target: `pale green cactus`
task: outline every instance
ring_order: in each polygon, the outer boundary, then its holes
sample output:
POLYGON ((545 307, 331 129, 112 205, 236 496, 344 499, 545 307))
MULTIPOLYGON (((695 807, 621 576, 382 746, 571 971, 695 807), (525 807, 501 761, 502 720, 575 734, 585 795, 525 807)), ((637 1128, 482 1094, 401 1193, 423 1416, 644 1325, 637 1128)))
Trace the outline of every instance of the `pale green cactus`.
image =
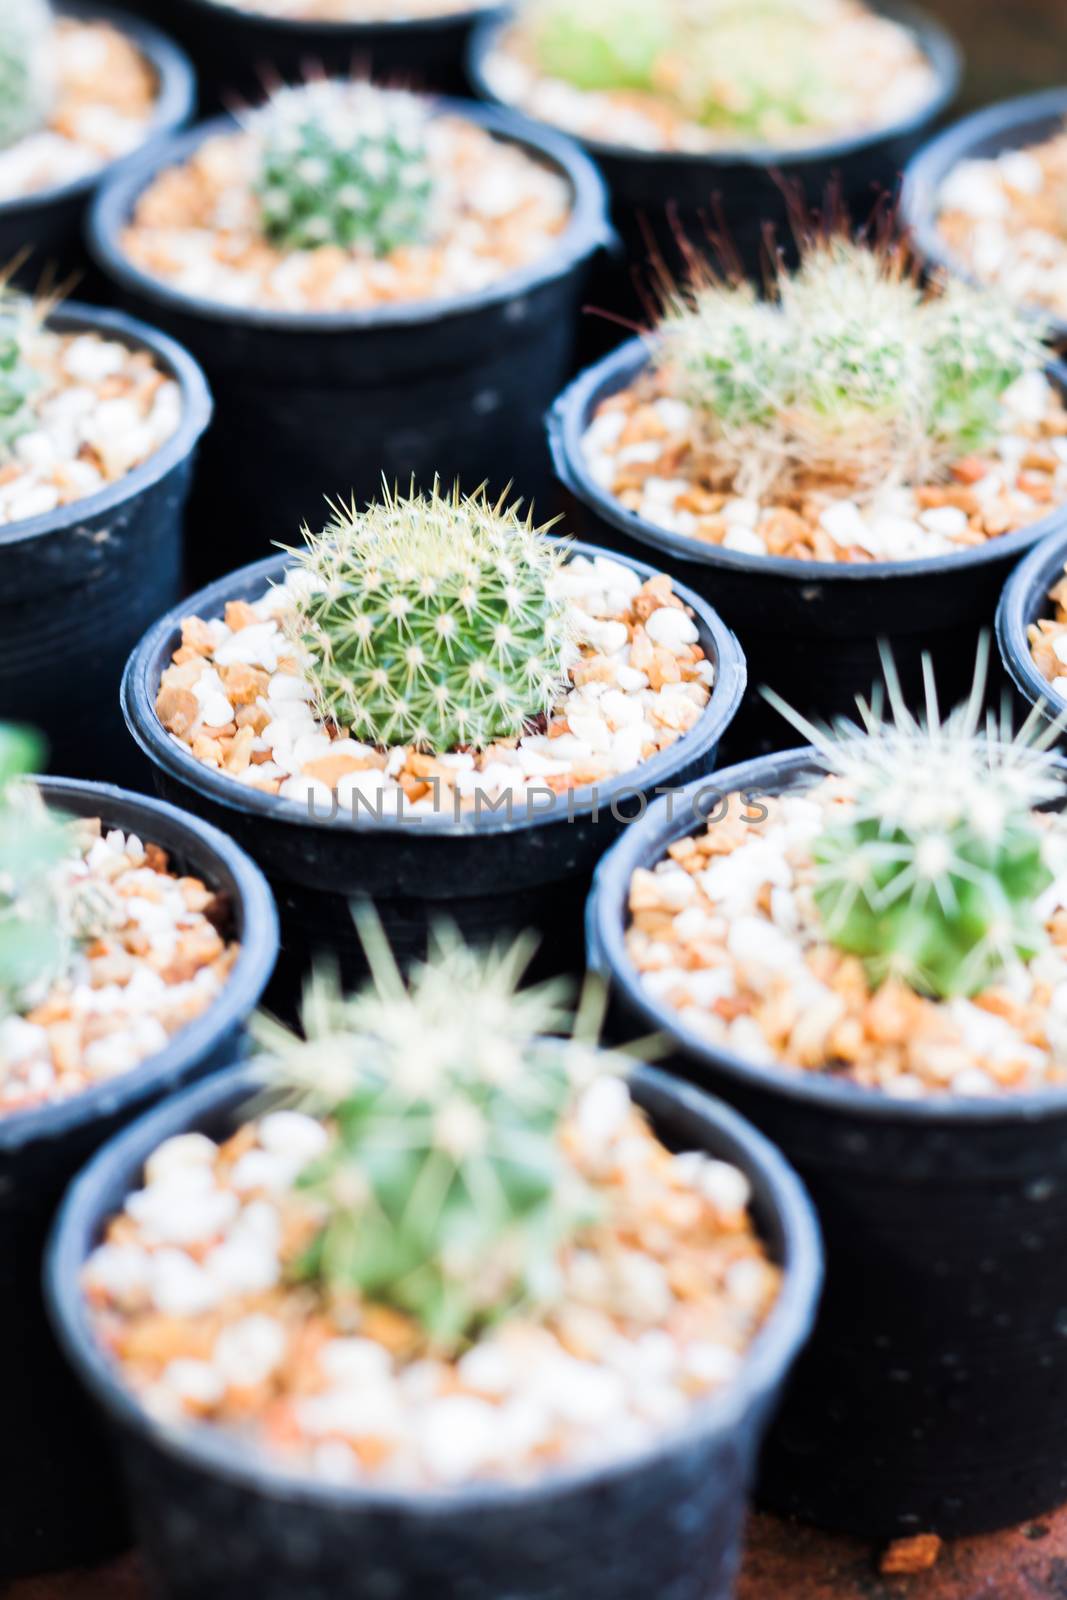
POLYGON ((890 662, 885 665, 892 721, 864 706, 863 726, 842 723, 833 732, 809 725, 773 694, 767 697, 813 741, 826 769, 843 777, 851 803, 833 809, 815 845, 815 899, 828 941, 862 959, 873 986, 893 979, 936 998, 974 994, 1045 947, 1046 936, 1036 901, 1067 863, 1067 836, 1059 813, 1038 822, 1034 810, 1064 794, 1063 780, 1046 748, 1059 726, 1039 732, 1040 719, 1033 715, 1014 738, 1009 727, 981 720, 987 649, 982 645, 971 700, 941 719, 928 665, 927 713, 921 720, 908 711, 890 662))
POLYGON ((18 438, 35 426, 32 398, 40 384, 40 377, 31 360, 32 343, 39 331, 42 312, 30 300, 0 283, 0 460, 7 455, 18 438))
POLYGON ((368 83, 324 80, 279 90, 264 108, 254 113, 248 124, 259 145, 259 165, 255 182, 266 237, 285 250, 306 250, 331 245, 383 256, 430 235, 435 184, 427 147, 429 115, 426 105, 411 94, 375 87, 368 83))
POLYGON ((558 0, 539 0, 530 8, 528 25, 532 45, 541 70, 586 91, 653 89, 656 66, 663 52, 671 47, 676 33, 668 5, 651 4, 646 0, 558 0))
POLYGON ((30 730, 0 724, 0 1017, 23 1010, 61 972, 67 951, 67 938, 55 888, 54 869, 71 848, 68 830, 47 810, 39 792, 26 776, 42 765, 43 744, 30 730))
POLYGON ((1042 324, 1023 315, 994 290, 972 286, 960 280, 949 280, 928 307, 928 347, 934 372, 931 425, 936 434, 947 441, 955 454, 984 448, 996 431, 1002 396, 1009 387, 1027 372, 1040 369, 1047 357, 1042 344, 1042 324))
POLYGON ((552 584, 566 552, 515 510, 484 495, 441 494, 436 487, 430 495, 389 495, 362 511, 340 508, 320 536, 305 530, 306 548, 297 557, 309 579, 289 627, 303 653, 320 714, 364 741, 383 747, 406 743, 443 754, 463 746, 481 750, 497 739, 517 736, 535 719, 548 712, 564 690, 569 648, 566 605, 552 584))
POLYGON ((50 48, 53 19, 47 0, 5 0, 0 15, 0 150, 7 147, 43 125, 51 101, 52 81, 50 48))
POLYGON ((565 1156, 560 1128, 580 1086, 604 1067, 603 1059, 573 1042, 543 1037, 566 1028, 569 1016, 558 983, 519 989, 531 946, 521 940, 507 950, 475 954, 450 932, 439 932, 429 959, 403 981, 377 923, 360 923, 374 978, 365 989, 347 1000, 321 971, 308 987, 302 1011, 303 1038, 267 1018, 254 1024, 270 1090, 326 1122, 330 1144, 298 1180, 320 1223, 311 1245, 297 1263, 296 1274, 335 1296, 385 1304, 412 1316, 436 1351, 453 1354, 482 1330, 521 1305, 551 1303, 559 1288, 557 1261, 560 1246, 596 1217, 594 1198, 565 1156))

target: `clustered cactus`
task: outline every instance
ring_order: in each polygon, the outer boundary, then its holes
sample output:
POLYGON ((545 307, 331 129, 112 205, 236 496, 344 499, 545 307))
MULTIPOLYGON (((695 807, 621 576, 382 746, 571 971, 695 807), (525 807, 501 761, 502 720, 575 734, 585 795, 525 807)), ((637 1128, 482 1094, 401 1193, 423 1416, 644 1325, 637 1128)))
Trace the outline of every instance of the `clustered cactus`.
POLYGON ((32 301, 0 283, 0 461, 6 455, 19 437, 34 426, 32 398, 40 383, 39 375, 30 359, 31 344, 39 329, 42 314, 32 301))
POLYGON ((833 808, 814 847, 816 904, 829 942, 863 960, 872 986, 894 979, 937 999, 974 994, 1018 962, 1031 959, 1044 947, 1046 936, 1035 902, 1067 863, 1067 835, 1058 814, 1039 822, 1034 810, 1062 794, 1062 780, 1045 748, 1058 729, 1038 734, 1035 716, 1013 737, 1010 727, 982 717, 986 659, 983 645, 970 700, 942 720, 928 671, 926 717, 919 719, 908 710, 890 662, 885 669, 893 714, 890 722, 863 706, 863 726, 841 723, 834 733, 812 727, 771 697, 812 738, 827 768, 844 779, 852 803, 833 808))
POLYGON ((669 291, 652 354, 675 394, 693 406, 713 464, 744 493, 786 492, 799 476, 845 483, 859 496, 897 484, 932 482, 963 455, 987 446, 997 433, 1002 396, 1019 377, 1044 365, 1041 331, 990 290, 958 282, 923 290, 904 247, 887 247, 832 234, 808 241, 796 272, 780 272, 769 302, 757 303, 748 289, 708 272, 681 291, 669 291))
POLYGON ((6 148, 41 125, 46 117, 51 97, 51 76, 49 43, 53 20, 48 0, 4 0, 0 22, 0 149, 6 148))
POLYGON ((549 712, 565 687, 570 648, 565 601, 554 592, 553 580, 565 552, 514 507, 491 503, 483 490, 471 496, 441 493, 436 486, 430 495, 388 493, 363 511, 339 507, 320 536, 305 530, 306 549, 297 556, 308 578, 289 627, 302 650, 321 716, 380 748, 404 743, 442 754, 463 747, 483 749, 495 740, 519 736, 531 721, 549 712))
POLYGON ((267 1018, 255 1024, 273 1091, 322 1119, 330 1130, 330 1144, 298 1180, 319 1225, 293 1271, 331 1296, 388 1305, 414 1318, 434 1349, 452 1354, 484 1328, 521 1305, 550 1303, 558 1291, 559 1246, 597 1215, 591 1194, 565 1156, 559 1130, 577 1089, 603 1062, 575 1042, 543 1037, 568 1023, 558 983, 518 989, 531 949, 522 939, 506 951, 475 954, 450 931, 439 931, 430 957, 404 983, 376 921, 360 924, 374 980, 350 999, 320 972, 310 983, 302 1010, 303 1039, 267 1018))
POLYGON ((55 890, 54 869, 71 848, 65 826, 48 811, 37 789, 25 777, 41 765, 42 747, 36 736, 25 729, 0 724, 0 1018, 23 1010, 62 968, 68 944, 55 890))
POLYGON ((260 202, 263 229, 268 239, 285 250, 308 250, 330 245, 383 256, 429 236, 435 185, 428 154, 428 111, 423 102, 410 94, 375 87, 368 83, 322 80, 276 92, 266 107, 253 115, 250 124, 258 141, 258 168, 254 186, 260 202))
POLYGON ((530 0, 523 27, 540 70, 586 91, 637 91, 662 98, 692 121, 730 133, 740 140, 767 141, 793 127, 804 127, 818 121, 828 90, 821 71, 820 29, 826 25, 826 7, 817 0, 677 0, 621 0, 530 0))

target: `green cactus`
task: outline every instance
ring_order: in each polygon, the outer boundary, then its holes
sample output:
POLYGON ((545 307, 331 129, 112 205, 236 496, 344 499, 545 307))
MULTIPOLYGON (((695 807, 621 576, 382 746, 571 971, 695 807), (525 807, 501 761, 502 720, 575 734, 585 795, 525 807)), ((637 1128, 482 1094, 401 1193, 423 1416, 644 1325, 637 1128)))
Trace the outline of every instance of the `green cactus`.
POLYGON ((285 250, 307 250, 329 245, 385 256, 402 246, 424 240, 430 232, 435 184, 427 149, 428 110, 415 96, 364 83, 323 80, 279 91, 249 122, 259 142, 259 166, 254 185, 261 207, 263 229, 268 239, 285 250))
POLYGON ((1010 728, 982 723, 988 641, 980 652, 971 699, 941 720, 927 662, 927 716, 919 720, 908 710, 890 661, 885 669, 893 720, 887 722, 865 706, 863 727, 842 722, 834 732, 811 726, 769 692, 768 699, 811 738, 826 768, 844 778, 852 803, 833 808, 814 846, 814 897, 827 938, 840 949, 863 959, 872 986, 894 979, 937 999, 972 994, 986 987, 1015 962, 1029 960, 1045 946, 1046 937, 1035 902, 1067 861, 1067 841, 1059 815, 1039 823, 1034 809, 1063 794, 1062 780, 1045 748, 1059 727, 1038 734, 1039 720, 1033 715, 1013 739, 1010 728))
POLYGON ((360 926, 374 981, 347 1000, 322 972, 311 980, 302 1009, 303 1039, 270 1019, 258 1019, 254 1032, 267 1062, 267 1085, 328 1124, 330 1144, 298 1180, 321 1225, 294 1272, 341 1299, 356 1294, 414 1317, 435 1349, 449 1354, 521 1304, 550 1302, 558 1289, 556 1260, 560 1245, 597 1215, 592 1198, 560 1147, 560 1127, 579 1087, 604 1061, 576 1044, 543 1038, 568 1022, 558 983, 518 989, 531 947, 521 940, 508 950, 476 955, 453 934, 439 931, 431 955, 404 983, 377 923, 363 916, 360 926))
POLYGON ((321 536, 305 531, 306 548, 297 558, 311 580, 289 626, 304 653, 320 714, 364 741, 383 747, 405 743, 442 754, 463 747, 482 749, 497 739, 518 736, 532 720, 549 711, 564 689, 569 648, 566 602, 554 592, 553 579, 566 553, 512 507, 491 503, 483 491, 468 497, 441 494, 436 485, 430 496, 389 494, 363 512, 339 507, 321 536))
POLYGON ((675 30, 669 7, 636 0, 543 0, 531 8, 530 37, 541 71, 586 91, 629 90, 652 90, 658 58, 673 44, 675 30))
POLYGON ((5 0, 0 21, 0 149, 6 148, 42 125, 47 114, 51 96, 50 41, 53 19, 47 0, 5 0))
POLYGON ((62 969, 69 948, 54 882, 54 868, 71 849, 67 827, 47 810, 37 789, 24 778, 42 765, 42 742, 29 730, 0 724, 0 1018, 25 1009, 62 969))
POLYGON ((681 31, 675 47, 674 90, 681 109, 695 121, 727 131, 736 138, 762 144, 795 128, 803 128, 817 122, 832 88, 821 70, 822 53, 819 24, 797 1, 729 2, 693 15, 689 27, 681 31))
POLYGON ((772 424, 787 395, 782 384, 784 369, 782 339, 786 323, 773 307, 758 299, 748 282, 714 282, 673 298, 659 327, 657 361, 671 370, 673 392, 704 414, 705 419, 717 427, 733 433, 772 424))
POLYGON ((6 456, 17 439, 35 425, 32 398, 40 383, 39 375, 29 358, 31 344, 40 327, 40 311, 29 300, 0 283, 0 459, 6 456))
POLYGON ((1036 320, 1025 318, 995 291, 972 286, 960 280, 948 280, 927 308, 927 343, 934 374, 931 414, 931 428, 957 455, 984 448, 996 433, 1002 394, 1027 371, 1040 369, 1046 357, 1042 342, 1043 327, 1036 320))

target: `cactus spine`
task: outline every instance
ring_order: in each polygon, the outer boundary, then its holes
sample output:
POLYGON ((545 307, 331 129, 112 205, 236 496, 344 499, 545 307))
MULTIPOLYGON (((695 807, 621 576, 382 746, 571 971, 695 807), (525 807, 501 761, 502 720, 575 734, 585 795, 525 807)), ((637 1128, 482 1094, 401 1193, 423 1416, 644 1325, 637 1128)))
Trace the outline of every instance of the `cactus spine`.
POLYGON ((319 1226, 296 1271, 332 1295, 384 1303, 412 1317, 436 1349, 452 1354, 484 1328, 524 1303, 551 1301, 556 1291, 558 1247, 596 1214, 589 1192, 566 1159, 559 1136, 562 1119, 597 1058, 577 1045, 540 1037, 567 1021, 556 984, 518 990, 531 947, 521 940, 506 951, 474 954, 453 934, 440 931, 430 958, 404 983, 377 924, 362 922, 374 979, 365 990, 346 1000, 321 972, 310 984, 302 1011, 303 1038, 263 1018, 255 1029, 268 1063, 268 1082, 331 1128, 330 1144, 298 1180, 319 1226))
POLYGON ((491 503, 483 491, 468 497, 435 489, 428 496, 389 494, 363 512, 339 507, 321 536, 305 531, 306 549, 297 557, 309 579, 289 626, 303 652, 321 715, 365 741, 383 747, 405 743, 442 754, 463 747, 482 749, 497 739, 519 736, 532 720, 549 711, 565 687, 569 647, 565 601, 553 592, 553 579, 564 553, 513 507, 491 503))
POLYGON ((250 125, 259 143, 259 166, 255 182, 266 237, 284 250, 308 250, 330 245, 383 256, 428 237, 435 185, 428 154, 428 111, 415 96, 358 82, 321 81, 278 91, 265 108, 253 115, 250 125))

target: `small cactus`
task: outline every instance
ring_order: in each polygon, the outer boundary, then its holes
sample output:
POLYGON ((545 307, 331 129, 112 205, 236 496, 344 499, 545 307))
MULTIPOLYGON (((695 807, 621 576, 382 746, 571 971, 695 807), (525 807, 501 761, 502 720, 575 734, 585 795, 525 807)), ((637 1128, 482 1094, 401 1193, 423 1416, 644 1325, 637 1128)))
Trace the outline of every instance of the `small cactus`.
POLYGON ((433 1348, 450 1354, 520 1304, 550 1302, 558 1290, 557 1255, 560 1245, 597 1214, 590 1193, 566 1158, 560 1142, 561 1121, 598 1059, 572 1042, 543 1038, 568 1020, 556 983, 519 991, 518 984, 531 950, 522 940, 506 951, 475 955, 454 934, 438 933, 436 948, 405 985, 376 922, 361 927, 374 979, 364 991, 347 1000, 321 972, 311 980, 302 1009, 303 1039, 276 1022, 260 1018, 254 1029, 267 1063, 267 1085, 327 1124, 331 1143, 298 1180, 319 1225, 295 1272, 332 1295, 389 1305, 416 1320, 433 1348))
POLYGON ((554 593, 553 578, 565 554, 513 508, 491 503, 483 491, 468 497, 441 494, 436 486, 429 496, 392 494, 363 511, 339 508, 321 536, 305 531, 306 549, 297 556, 308 577, 289 628, 303 651, 320 714, 364 741, 383 747, 404 743, 441 754, 463 747, 482 749, 497 739, 518 736, 538 715, 547 714, 565 687, 569 647, 565 602, 554 593))
POLYGON ((865 706, 862 727, 844 722, 833 732, 808 725, 772 694, 767 697, 812 739, 826 768, 844 779, 850 803, 835 807, 814 846, 814 897, 828 939, 841 950, 862 958, 872 986, 894 980, 941 999, 978 992, 1014 964, 1037 955, 1047 940, 1035 902, 1067 862, 1067 838, 1059 815, 1039 823, 1033 812, 1063 793, 1063 782, 1045 748, 1059 727, 1035 736, 1035 715, 1013 739, 1010 728, 981 723, 987 647, 982 644, 971 699, 941 720, 929 672, 926 717, 919 720, 908 710, 889 661, 886 676, 893 716, 888 723, 865 706))
POLYGON ((672 59, 659 74, 664 87, 672 87, 681 110, 695 122, 726 132, 739 141, 765 143, 816 123, 833 88, 820 70, 823 54, 817 20, 796 0, 731 0, 690 13, 688 23, 680 28, 672 59))
POLYGON ((47 810, 37 789, 25 777, 42 764, 42 743, 28 730, 0 724, 0 1017, 21 1011, 34 1002, 63 968, 69 945, 55 885, 54 869, 72 847, 67 827, 47 810))
POLYGON ((674 33, 668 7, 637 0, 541 0, 530 9, 530 38, 541 70, 586 91, 628 90, 652 90, 657 61, 673 41, 674 33))
POLYGON ((42 314, 33 302, 0 283, 0 460, 8 453, 18 437, 35 426, 31 400, 41 381, 29 358, 30 346, 39 329, 42 314))
POLYGON ((796 272, 780 272, 769 302, 757 302, 746 288, 701 269, 684 289, 669 291, 651 354, 671 390, 695 409, 716 465, 744 493, 786 492, 801 478, 843 483, 854 497, 876 497, 891 486, 936 481, 962 456, 989 446, 999 430, 1003 394, 1024 373, 1041 371, 1045 359, 1039 329, 986 289, 936 284, 924 293, 910 258, 900 247, 856 241, 833 233, 806 243, 796 272))
POLYGON ((46 0, 4 0, 0 22, 0 149, 6 148, 41 126, 47 114, 51 98, 50 39, 53 23, 51 9, 46 0))
POLYGON ((259 142, 259 166, 254 186, 261 205, 263 231, 271 242, 286 250, 308 250, 330 245, 383 256, 429 236, 435 184, 428 156, 428 110, 411 94, 378 88, 364 82, 321 81, 277 91, 266 107, 254 114, 249 123, 259 142))

